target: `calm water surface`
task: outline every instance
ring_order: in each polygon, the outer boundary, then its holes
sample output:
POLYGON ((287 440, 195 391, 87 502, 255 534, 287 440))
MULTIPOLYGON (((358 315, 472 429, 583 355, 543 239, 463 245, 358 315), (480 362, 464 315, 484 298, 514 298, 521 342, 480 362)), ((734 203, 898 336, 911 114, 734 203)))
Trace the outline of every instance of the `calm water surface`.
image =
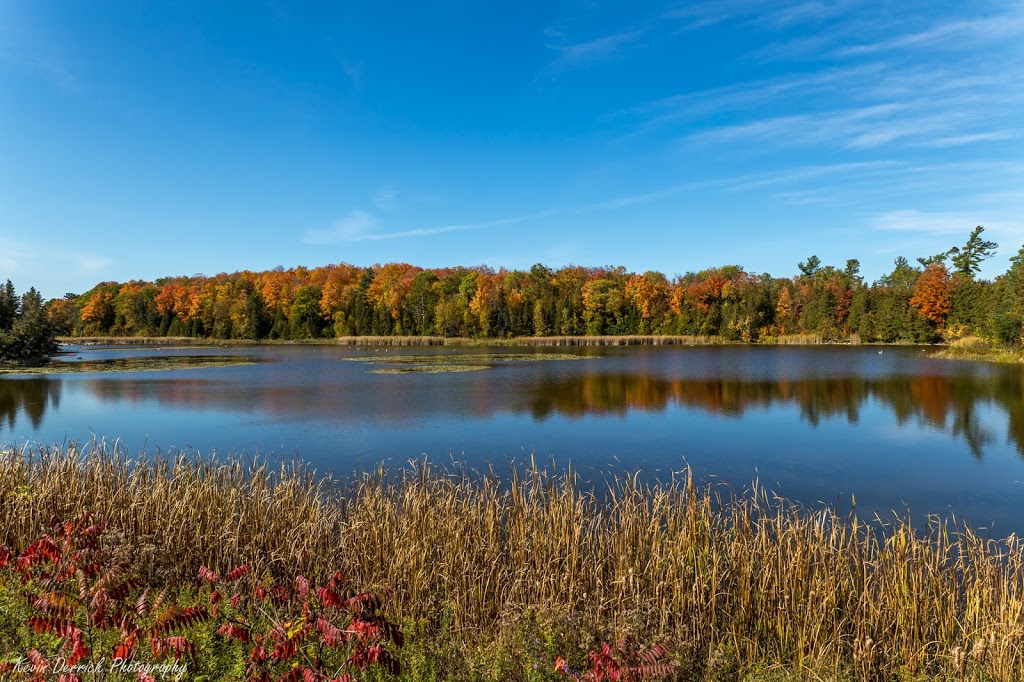
POLYGON ((121 372, 0 378, 0 442, 12 444, 117 437, 128 451, 177 449, 293 455, 343 474, 386 460, 393 463, 426 456, 435 461, 460 460, 476 466, 530 458, 572 464, 585 476, 598 480, 604 472, 641 469, 647 476, 668 477, 688 464, 700 477, 722 479, 741 489, 756 478, 782 494, 810 503, 856 497, 858 509, 892 510, 908 505, 916 512, 956 512, 999 535, 1024 531, 1024 371, 1020 367, 937 360, 917 348, 824 347, 692 347, 560 349, 412 348, 371 351, 321 346, 274 346, 258 348, 195 349, 82 349, 84 360, 164 355, 227 354, 259 359, 259 364, 152 372, 121 372), (380 374, 372 370, 416 367, 349 360, 414 355, 460 359, 470 353, 485 370, 465 372, 380 374), (523 353, 586 355, 586 359, 523 360, 523 353))

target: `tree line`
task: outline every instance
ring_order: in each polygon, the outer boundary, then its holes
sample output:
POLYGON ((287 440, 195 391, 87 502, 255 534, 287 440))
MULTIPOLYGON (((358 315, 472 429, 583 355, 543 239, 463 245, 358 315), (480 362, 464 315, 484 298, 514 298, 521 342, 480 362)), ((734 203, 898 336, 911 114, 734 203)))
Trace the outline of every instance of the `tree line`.
POLYGON ((991 281, 976 278, 980 265, 999 246, 982 238, 984 227, 978 226, 963 245, 913 262, 897 257, 892 270, 871 284, 861 278, 859 261, 851 258, 843 266, 825 265, 814 255, 798 264, 798 275, 782 278, 748 272, 733 264, 669 278, 658 272, 631 273, 620 267, 565 267, 554 270, 538 263, 528 270, 494 270, 485 266, 426 269, 401 262, 362 267, 347 264, 163 278, 155 281, 104 282, 79 295, 70 294, 46 303, 46 316, 60 334, 72 336, 178 336, 230 339, 305 339, 375 335, 493 338, 563 335, 701 335, 745 342, 769 342, 793 335, 816 335, 825 341, 928 342, 976 334, 1019 345, 1024 329, 1024 246, 1007 272, 991 281))

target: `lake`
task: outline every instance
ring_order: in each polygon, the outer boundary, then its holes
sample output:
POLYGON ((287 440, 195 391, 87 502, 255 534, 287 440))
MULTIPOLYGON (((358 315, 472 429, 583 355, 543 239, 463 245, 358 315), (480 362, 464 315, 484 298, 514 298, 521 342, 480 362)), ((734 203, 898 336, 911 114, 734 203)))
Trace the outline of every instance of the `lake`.
POLYGON ((384 462, 394 465, 416 458, 506 469, 508 461, 571 464, 587 481, 630 470, 664 480, 688 465, 703 480, 722 480, 740 490, 756 479, 778 493, 809 504, 823 501, 848 507, 853 494, 859 511, 912 509, 916 514, 953 512, 998 535, 1024 531, 1024 368, 1013 366, 936 359, 920 347, 781 347, 763 346, 544 348, 431 347, 360 349, 331 346, 278 346, 164 349, 89 346, 64 362, 111 362, 107 372, 0 377, 0 442, 9 444, 114 438, 129 452, 178 450, 296 457, 343 475, 384 462), (164 371, 136 371, 166 357, 187 365, 164 371), (192 369, 197 355, 213 362, 192 369), (251 363, 219 366, 220 359, 251 363))

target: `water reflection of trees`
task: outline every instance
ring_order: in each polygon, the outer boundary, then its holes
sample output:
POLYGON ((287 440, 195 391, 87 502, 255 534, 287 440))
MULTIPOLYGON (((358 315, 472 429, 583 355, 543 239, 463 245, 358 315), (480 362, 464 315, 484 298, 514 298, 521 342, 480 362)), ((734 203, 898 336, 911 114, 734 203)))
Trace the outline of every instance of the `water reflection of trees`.
POLYGON ((736 379, 712 380, 674 379, 624 373, 620 374, 594 374, 543 382, 536 386, 529 409, 536 419, 543 419, 550 415, 581 416, 588 414, 625 414, 633 410, 662 411, 673 404, 710 413, 738 417, 753 409, 765 409, 777 405, 795 405, 806 422, 816 427, 823 419, 841 417, 852 423, 859 422, 862 408, 869 401, 876 401, 889 409, 901 425, 915 418, 929 426, 963 439, 976 457, 981 457, 983 446, 994 439, 981 423, 981 406, 995 405, 1007 413, 1009 438, 1024 457, 1024 375, 1002 375, 982 380, 971 376, 947 376, 915 375, 875 378, 819 378, 755 381, 736 379))
POLYGON ((5 424, 10 431, 14 431, 20 414, 28 419, 33 428, 38 428, 42 423, 47 408, 51 406, 55 408, 59 407, 61 388, 60 380, 39 377, 20 379, 0 379, 0 425, 5 424))
POLYGON ((267 414, 288 421, 297 419, 328 422, 345 421, 393 426, 441 416, 473 419, 504 413, 530 414, 538 421, 550 416, 625 415, 634 411, 663 411, 672 405, 738 419, 751 410, 791 406, 813 427, 828 419, 844 419, 854 425, 863 419, 865 410, 872 406, 891 412, 900 425, 914 420, 964 441, 977 458, 995 436, 982 424, 984 408, 993 407, 1005 412, 1009 438, 1024 457, 1024 374, 1005 372, 983 377, 964 375, 930 375, 762 380, 736 379, 675 379, 644 373, 596 373, 571 376, 539 373, 530 379, 509 382, 497 373, 478 372, 459 378, 458 389, 429 382, 412 382, 399 391, 363 383, 358 389, 339 390, 334 383, 240 384, 194 379, 98 379, 82 382, 94 399, 104 402, 152 402, 166 406, 182 406, 193 410, 267 414))

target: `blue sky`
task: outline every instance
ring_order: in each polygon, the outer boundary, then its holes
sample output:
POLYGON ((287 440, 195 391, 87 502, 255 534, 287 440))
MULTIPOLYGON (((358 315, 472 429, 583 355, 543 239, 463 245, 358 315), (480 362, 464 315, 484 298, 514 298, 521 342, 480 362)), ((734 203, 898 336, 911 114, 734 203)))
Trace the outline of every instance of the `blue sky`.
POLYGON ((1024 8, 1019 2, 747 1, 663 3, 527 2, 98 2, 0 0, 0 275, 53 296, 85 290, 100 281, 344 262, 362 265, 399 260, 425 266, 621 265, 673 275, 726 263, 786 277, 811 253, 832 265, 857 257, 870 280, 888 271, 895 256, 926 256, 962 243, 976 223, 1002 248, 981 274, 996 276, 1024 241, 1024 8))

